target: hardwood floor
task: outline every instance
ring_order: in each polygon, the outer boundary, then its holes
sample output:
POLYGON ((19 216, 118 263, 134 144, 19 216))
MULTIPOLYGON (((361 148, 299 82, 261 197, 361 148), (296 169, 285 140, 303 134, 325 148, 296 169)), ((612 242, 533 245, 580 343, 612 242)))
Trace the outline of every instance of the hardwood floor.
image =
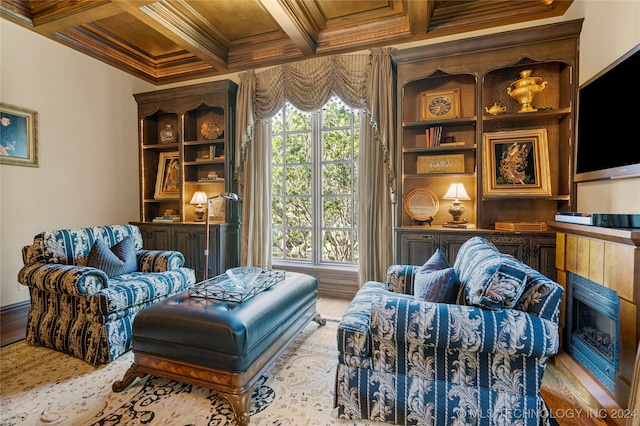
MULTIPOLYGON (((560 426, 599 426, 612 425, 621 426, 625 423, 609 418, 599 403, 592 395, 593 389, 588 390, 573 381, 571 373, 567 371, 563 364, 552 359, 546 368, 541 393, 552 413, 560 426)), ((26 321, 29 304, 14 305, 0 310, 0 334, 2 346, 24 339, 26 331, 26 321)), ((323 297, 318 297, 317 310, 325 319, 340 319, 348 305, 349 300, 323 297)), ((566 353, 560 356, 568 356, 566 353)))

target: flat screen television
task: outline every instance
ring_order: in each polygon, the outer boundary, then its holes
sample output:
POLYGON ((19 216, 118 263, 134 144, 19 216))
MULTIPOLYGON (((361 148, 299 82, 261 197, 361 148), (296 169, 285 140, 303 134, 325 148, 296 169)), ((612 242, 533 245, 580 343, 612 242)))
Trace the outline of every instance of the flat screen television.
POLYGON ((611 179, 640 176, 640 130, 639 126, 640 122, 640 44, 578 88, 578 97, 575 166, 574 181, 578 182, 605 179, 611 179))

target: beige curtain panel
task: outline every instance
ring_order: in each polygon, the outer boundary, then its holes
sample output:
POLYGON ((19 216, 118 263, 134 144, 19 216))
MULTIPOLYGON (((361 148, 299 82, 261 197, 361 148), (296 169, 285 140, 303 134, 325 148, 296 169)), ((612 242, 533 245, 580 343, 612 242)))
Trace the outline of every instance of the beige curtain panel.
POLYGON ((237 151, 236 170, 242 202, 242 265, 271 264, 271 143, 269 131, 269 121, 288 101, 301 110, 312 111, 319 109, 335 94, 351 107, 362 109, 370 119, 364 121, 360 145, 359 206, 359 223, 358 230, 360 263, 359 270, 360 282, 385 279, 387 267, 391 264, 393 251, 393 192, 395 185, 395 176, 393 155, 395 143, 393 120, 393 81, 389 48, 377 48, 371 50, 369 55, 340 55, 316 58, 276 67, 257 74, 252 70, 241 74, 237 102, 237 128, 236 147, 237 151))

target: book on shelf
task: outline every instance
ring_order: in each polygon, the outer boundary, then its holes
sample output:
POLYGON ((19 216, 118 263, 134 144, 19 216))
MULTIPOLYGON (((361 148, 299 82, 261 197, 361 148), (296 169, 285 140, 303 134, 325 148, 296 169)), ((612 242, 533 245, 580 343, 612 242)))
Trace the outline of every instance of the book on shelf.
POLYGON ((166 223, 178 222, 180 221, 179 217, 167 216, 158 216, 153 219, 152 222, 157 223, 161 223, 168 222, 166 223))
POLYGON ((442 224, 442 227, 447 228, 471 229, 475 229, 476 225, 472 223, 466 223, 468 222, 460 223, 451 222, 447 222, 442 224))
POLYGON ((197 162, 204 162, 212 160, 210 159, 212 158, 206 155, 205 156, 199 157, 194 160, 197 162))
POLYGON ((436 147, 440 145, 442 138, 442 126, 434 126, 426 129, 425 132, 426 143, 426 147, 436 147))
POLYGON ((441 142, 440 145, 442 147, 465 146, 463 145, 466 145, 466 142, 462 141, 455 141, 453 142, 441 142))

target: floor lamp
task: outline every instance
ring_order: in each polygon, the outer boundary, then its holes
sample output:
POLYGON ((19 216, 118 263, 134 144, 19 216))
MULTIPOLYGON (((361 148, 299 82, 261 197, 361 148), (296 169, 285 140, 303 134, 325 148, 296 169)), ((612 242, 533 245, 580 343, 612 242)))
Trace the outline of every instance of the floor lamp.
POLYGON ((222 197, 226 200, 238 201, 238 195, 234 193, 228 192, 223 192, 218 195, 213 197, 208 198, 206 202, 206 208, 205 231, 205 235, 206 239, 204 255, 205 261, 204 276, 204 280, 208 280, 209 258, 210 224, 210 205, 212 200, 222 197))

